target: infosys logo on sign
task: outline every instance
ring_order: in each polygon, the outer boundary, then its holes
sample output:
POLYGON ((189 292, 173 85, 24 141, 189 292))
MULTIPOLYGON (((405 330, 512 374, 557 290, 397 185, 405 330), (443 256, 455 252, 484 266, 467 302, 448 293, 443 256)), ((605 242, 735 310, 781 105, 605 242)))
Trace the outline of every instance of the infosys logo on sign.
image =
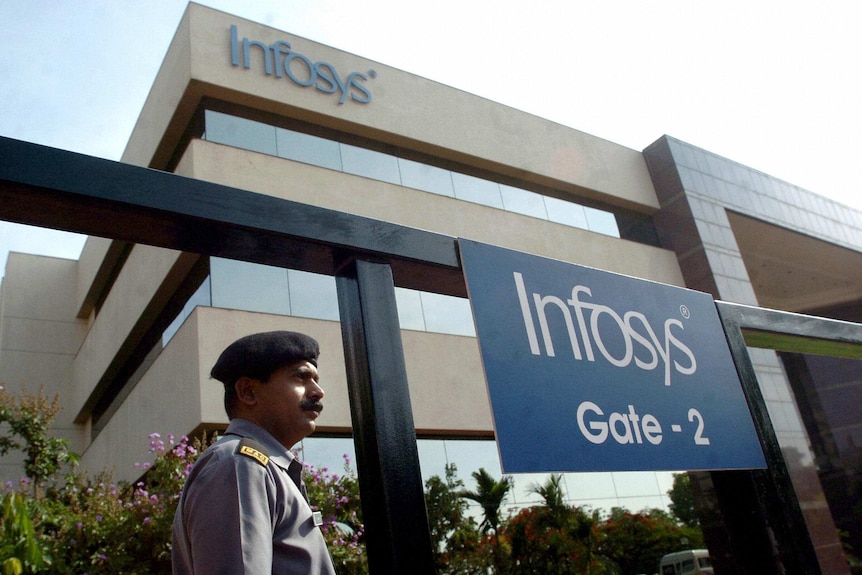
POLYGON ((707 294, 517 252, 462 239, 459 248, 474 317, 504 472, 742 469, 765 467, 765 460, 712 297, 707 294))
MULTIPOLYGON (((609 306, 583 300, 582 296, 592 296, 591 288, 583 285, 575 285, 571 290, 571 297, 565 301, 560 297, 535 293, 529 299, 524 283, 523 274, 513 271, 513 279, 517 292, 531 353, 538 356, 542 353, 536 331, 534 317, 539 321, 545 353, 552 358, 556 354, 550 330, 546 308, 550 305, 563 318, 574 359, 581 360, 585 355, 587 361, 595 361, 594 345, 605 360, 615 367, 626 368, 633 364, 643 370, 651 371, 664 364, 664 385, 671 385, 671 370, 684 375, 693 375, 697 369, 697 361, 693 352, 681 339, 678 333, 685 329, 681 320, 674 318, 667 318, 660 324, 659 335, 643 313, 631 310, 621 314, 609 306), (615 355, 604 342, 609 336, 621 344, 621 349, 615 355), (682 356, 682 363, 673 357, 674 352, 682 356), (577 331, 572 315, 573 310, 576 319, 577 331), (601 322, 604 315, 607 319, 601 322)), ((683 319, 689 314, 683 306, 680 311, 683 319)))
POLYGON ((352 72, 342 77, 332 64, 324 62, 314 62, 306 56, 294 50, 288 42, 281 40, 269 45, 257 40, 249 40, 246 36, 239 41, 237 25, 230 25, 231 61, 232 66, 242 66, 247 69, 251 69, 252 53, 258 53, 262 59, 265 74, 277 78, 285 78, 301 87, 312 87, 318 91, 327 94, 338 94, 338 105, 344 104, 348 99, 361 104, 371 103, 372 95, 366 82, 377 75, 373 69, 366 73, 352 72))

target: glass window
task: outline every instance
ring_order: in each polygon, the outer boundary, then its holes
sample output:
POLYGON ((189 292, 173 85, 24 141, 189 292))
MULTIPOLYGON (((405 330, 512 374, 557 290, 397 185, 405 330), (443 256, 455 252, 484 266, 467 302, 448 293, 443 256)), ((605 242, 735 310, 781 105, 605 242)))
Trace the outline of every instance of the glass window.
POLYGON ((281 157, 330 169, 341 171, 342 166, 339 143, 334 141, 311 135, 284 129, 276 128, 276 134, 278 155, 281 157))
MULTIPOLYGON (((441 478, 445 478, 445 467, 448 463, 445 444, 446 442, 442 440, 429 440, 417 439, 417 447, 423 483, 435 475, 441 478)), ((463 470, 468 472, 467 476, 469 477, 469 470, 463 470)))
POLYGON ((431 332, 470 336, 476 337, 469 300, 427 292, 422 292, 421 297, 425 320, 426 329, 431 332))
POLYGON ((375 151, 341 143, 341 151, 342 163, 344 172, 394 184, 400 184, 400 177, 397 159, 393 156, 375 151))
POLYGON ((272 155, 276 155, 276 140, 275 127, 270 125, 213 111, 208 109, 205 113, 205 139, 209 141, 233 146, 253 151, 272 155))
POLYGON ((501 184, 500 188, 502 196, 503 206, 506 210, 542 219, 548 219, 547 211, 545 205, 543 197, 539 194, 518 188, 501 184))
POLYGON ((484 468, 489 474, 498 479, 502 477, 502 472, 496 443, 492 440, 443 440, 447 462, 457 466, 458 477, 463 479, 468 489, 473 489, 474 482, 471 476, 472 472, 484 468))
POLYGON ((547 207, 548 215, 548 220, 558 223, 582 229, 588 229, 586 217, 583 206, 555 198, 545 197, 545 203, 547 207))
POLYGON ((290 306, 292 315, 297 316, 338 321, 340 317, 339 313, 335 277, 296 270, 288 270, 288 280, 290 292, 290 306))
POLYGON ((303 439, 300 445, 300 460, 318 468, 326 467, 329 471, 340 475, 345 463, 349 462, 351 469, 356 470, 356 459, 353 438, 319 437, 310 436, 303 439))
MULTIPOLYGON (((507 501, 521 505, 531 504, 530 505, 540 504, 544 501, 541 495, 535 492, 535 487, 545 485, 550 475, 546 473, 520 473, 511 475, 512 485, 512 489, 507 501)), ((562 480, 562 486, 564 499, 570 499, 567 492, 567 484, 562 480)))
MULTIPOLYGON (((491 439, 417 439, 417 447, 423 483, 435 475, 444 478, 446 465, 455 464, 457 478, 463 481, 465 489, 475 489, 475 481, 471 474, 483 468, 496 480, 503 477, 496 443, 491 439)), ((621 507, 637 512, 647 508, 667 508, 667 503, 660 493, 653 492, 650 498, 618 497, 613 492, 613 481, 610 473, 564 473, 563 478, 564 497, 570 504, 585 505, 597 510, 609 511, 613 507, 621 507)), ((353 440, 348 438, 313 436, 304 439, 301 443, 300 459, 314 466, 327 468, 331 472, 339 473, 348 460, 352 469, 356 470, 356 458, 353 440)), ((533 505, 542 501, 541 496, 531 492, 532 487, 544 485, 550 474, 510 474, 514 489, 507 495, 505 507, 533 505)))
POLYGON ((395 292, 400 328, 405 329, 420 331, 426 330, 420 293, 419 291, 396 287, 395 292))
POLYGON ((454 188, 456 198, 468 201, 502 209, 503 204, 499 186, 497 183, 467 175, 453 172, 452 177, 454 188))
POLYGON ((589 230, 611 236, 619 237, 619 231, 615 216, 612 213, 585 206, 584 210, 588 227, 589 230))
POLYGON ((451 172, 440 168, 401 158, 399 158, 398 162, 400 170, 402 185, 420 190, 450 197, 454 197, 454 191, 451 172))
POLYGON ((187 317, 191 314, 195 307, 200 306, 208 307, 211 305, 210 282, 210 277, 207 277, 196 291, 184 305, 183 309, 163 333, 162 338, 162 347, 166 346, 179 329, 187 317))
POLYGON ((286 269, 220 258, 210 258, 210 268, 212 303, 214 307, 287 315, 291 314, 286 269))

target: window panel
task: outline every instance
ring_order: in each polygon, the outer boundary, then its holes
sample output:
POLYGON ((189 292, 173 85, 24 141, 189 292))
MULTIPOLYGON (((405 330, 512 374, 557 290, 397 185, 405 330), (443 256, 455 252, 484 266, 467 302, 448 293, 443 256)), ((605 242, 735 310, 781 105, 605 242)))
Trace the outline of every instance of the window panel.
POLYGON ((544 197, 547 208, 549 220, 558 223, 582 229, 588 229, 586 217, 583 206, 555 198, 544 197))
POLYGON ((425 320, 425 326, 428 331, 442 333, 475 337, 475 332, 470 305, 467 299, 460 298, 427 292, 422 292, 421 297, 425 320))
POLYGON ((444 440, 448 463, 457 465, 458 477, 464 480, 467 489, 472 489, 476 486, 471 476, 472 472, 483 468, 493 477, 500 480, 502 473, 496 442, 489 440, 444 440))
POLYGON ((401 158, 399 158, 398 163, 400 170, 402 185, 416 189, 441 195, 452 197, 455 195, 452 179, 452 175, 450 171, 436 167, 401 158))
MULTIPOLYGON (((352 470, 356 472, 356 459, 353 438, 317 437, 311 436, 303 439, 299 445, 300 451, 299 459, 320 469, 324 467, 330 472, 341 475, 347 460, 352 470)), ((322 385, 325 391, 326 383, 322 380, 322 385)))
POLYGON ((502 209, 503 204, 499 186, 497 183, 467 175, 453 172, 452 177, 454 188, 456 198, 468 201, 502 209))
POLYGON ((276 131, 274 126, 209 110, 205 114, 205 139, 209 141, 228 145, 265 154, 276 155, 276 131))
POLYGON ((397 159, 393 156, 371 150, 345 144, 340 144, 341 150, 342 163, 344 172, 394 184, 400 184, 400 177, 397 159))
POLYGON ((211 295, 210 286, 211 282, 210 277, 207 277, 193 295, 187 301, 184 305, 183 309, 165 330, 162 336, 162 347, 166 346, 179 329, 185 320, 197 306, 207 307, 211 306, 211 295))
POLYGON ((439 440, 417 439, 417 447, 423 483, 435 475, 445 480, 445 467, 448 463, 445 445, 445 441, 439 440))
POLYGON ((214 307, 287 315, 291 313, 286 269, 220 258, 210 258, 210 268, 212 303, 214 307))
POLYGON ((420 331, 425 331, 426 329, 421 300, 420 292, 404 288, 395 287, 395 292, 400 328, 420 331))
POLYGON ((288 270, 288 276, 290 292, 290 304, 292 315, 311 318, 339 321, 339 316, 335 277, 296 270, 288 270))
POLYGON ((540 194, 506 185, 501 184, 500 188, 502 196, 503 207, 508 211, 542 219, 548 219, 547 211, 545 206, 544 199, 540 194))
POLYGON ((611 213, 586 206, 584 208, 588 229, 595 232, 615 237, 619 237, 619 231, 615 216, 611 213))
POLYGON ((279 157, 285 158, 326 168, 341 171, 342 165, 339 146, 338 142, 307 134, 285 129, 277 128, 276 132, 277 142, 277 149, 279 157))

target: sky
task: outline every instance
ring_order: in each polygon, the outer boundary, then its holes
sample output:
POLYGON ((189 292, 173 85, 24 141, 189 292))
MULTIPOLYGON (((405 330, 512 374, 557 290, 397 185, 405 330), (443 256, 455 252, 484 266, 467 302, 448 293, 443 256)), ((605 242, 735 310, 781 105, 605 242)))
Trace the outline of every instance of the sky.
MULTIPOLYGON (((203 4, 499 102, 640 151, 665 133, 861 210, 862 186, 857 176, 862 155, 862 1, 845 0, 817 3, 809 1, 595 0, 516 0, 440 0, 416 2, 405 0, 200 0, 203 4)), ((0 0, 0 28, 4 41, 0 56, 0 135, 118 161, 187 4, 186 0, 0 0)), ((77 259, 83 244, 82 236, 0 222, 0 276, 9 250, 77 259)))

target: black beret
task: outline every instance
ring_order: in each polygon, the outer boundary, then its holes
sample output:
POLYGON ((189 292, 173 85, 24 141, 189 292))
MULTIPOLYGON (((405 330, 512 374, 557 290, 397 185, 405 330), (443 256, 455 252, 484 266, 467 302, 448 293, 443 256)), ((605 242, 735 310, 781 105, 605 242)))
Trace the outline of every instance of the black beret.
POLYGON ((319 353, 319 346, 317 341, 311 337, 301 333, 285 331, 274 331, 249 335, 239 339, 226 348, 219 357, 211 371, 211 377, 222 382, 227 386, 233 386, 239 378, 245 376, 265 381, 279 368, 297 361, 305 360, 316 366, 319 353))

